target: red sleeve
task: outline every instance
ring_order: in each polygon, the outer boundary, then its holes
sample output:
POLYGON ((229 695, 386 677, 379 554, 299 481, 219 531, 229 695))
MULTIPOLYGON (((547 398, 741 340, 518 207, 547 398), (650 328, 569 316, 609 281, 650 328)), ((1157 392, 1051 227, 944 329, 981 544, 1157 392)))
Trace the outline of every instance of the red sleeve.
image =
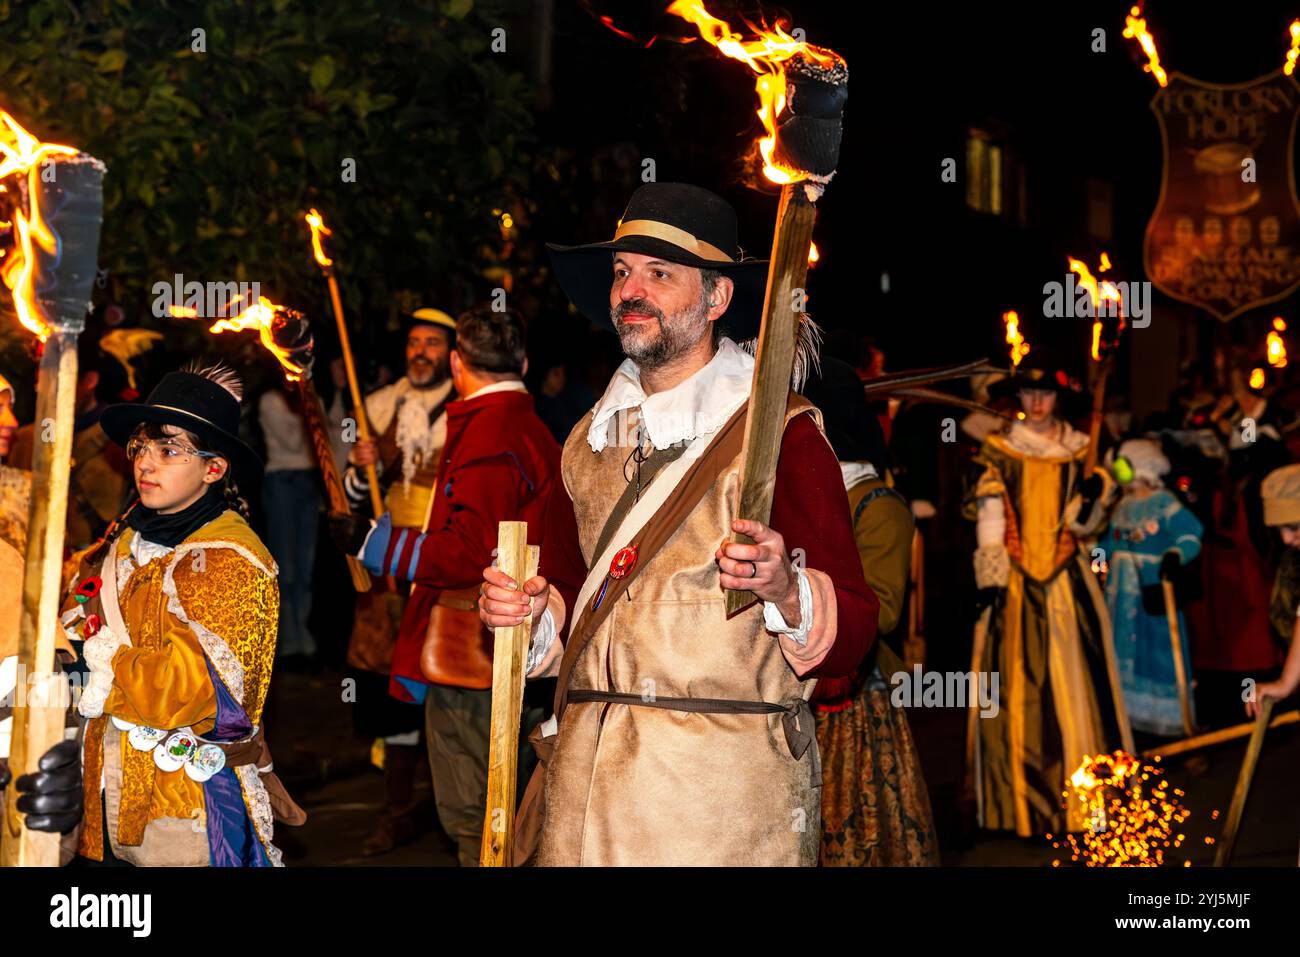
POLYGON ((582 585, 589 573, 580 549, 577 526, 572 501, 562 479, 558 475, 552 488, 546 510, 544 535, 542 543, 539 573, 564 599, 567 622, 573 622, 573 608, 582 585))
POLYGON ((879 602, 865 580, 852 527, 848 500, 838 459, 810 416, 800 414, 786 426, 776 475, 770 525, 781 534, 792 559, 801 548, 804 567, 820 570, 832 578, 837 604, 837 633, 831 649, 823 661, 804 677, 845 677, 853 674, 869 650, 876 636, 879 602))
POLYGON ((395 528, 385 554, 383 568, 397 577, 417 584, 440 589, 468 588, 481 581, 483 568, 491 564, 498 537, 498 521, 518 516, 526 479, 513 456, 503 454, 469 462, 455 470, 451 476, 452 497, 449 515, 442 528, 418 534, 415 529, 395 528))

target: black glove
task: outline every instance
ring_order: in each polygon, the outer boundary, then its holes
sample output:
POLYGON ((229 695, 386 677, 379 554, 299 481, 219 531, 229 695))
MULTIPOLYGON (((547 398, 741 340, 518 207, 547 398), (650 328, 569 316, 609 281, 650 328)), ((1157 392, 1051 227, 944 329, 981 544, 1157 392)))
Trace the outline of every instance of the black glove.
POLYGON ((1005 591, 1005 587, 991 586, 992 587, 981 588, 976 591, 975 613, 977 617, 987 608, 993 605, 1001 593, 1005 591))
POLYGON ((1095 472, 1082 481, 1079 486, 1079 491, 1085 502, 1090 505, 1093 502, 1101 495, 1104 488, 1104 481, 1099 473, 1095 472))
POLYGON ((370 522, 348 513, 330 511, 327 516, 330 536, 340 550, 350 556, 358 556, 371 528, 370 522))
POLYGON ((82 816, 83 808, 82 774, 77 741, 64 741, 50 748, 38 761, 38 773, 19 776, 15 784, 18 796, 15 809, 26 816, 24 825, 31 830, 66 834, 75 828, 82 816))
POLYGON ((1159 571, 1160 578, 1164 580, 1176 581, 1181 565, 1181 556, 1179 552, 1174 549, 1165 553, 1161 560, 1159 571))

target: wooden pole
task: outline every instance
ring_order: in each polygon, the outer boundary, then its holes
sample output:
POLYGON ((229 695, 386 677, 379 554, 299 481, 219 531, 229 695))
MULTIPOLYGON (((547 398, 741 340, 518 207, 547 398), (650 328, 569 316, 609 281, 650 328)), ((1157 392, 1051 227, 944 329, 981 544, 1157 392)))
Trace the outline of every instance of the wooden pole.
MULTIPOLYGON (((1184 739, 1144 751, 1143 757, 1168 757, 1224 743, 1244 737, 1253 733, 1256 722, 1252 721, 1199 735, 1193 738, 1184 739)), ((1269 727, 1276 728, 1295 723, 1300 722, 1300 711, 1290 711, 1280 715, 1272 720, 1269 727)))
MULTIPOLYGON (((483 867, 506 867, 512 862, 516 803, 518 747, 525 674, 524 669, 531 632, 530 618, 517 626, 494 628, 493 676, 487 796, 480 862, 483 867)), ((538 572, 539 548, 527 545, 527 522, 499 522, 498 567, 521 586, 538 572)))
MULTIPOLYGON (((800 182, 783 186, 778 210, 760 330, 742 454, 741 484, 738 517, 765 523, 769 521, 799 327, 804 309, 808 256, 817 209, 800 182)), ((726 607, 728 617, 757 600, 753 593, 745 590, 727 590, 726 607)), ((730 541, 752 544, 752 538, 731 531, 730 541)))
POLYGON ((1231 858, 1258 761, 1262 751, 1265 735, 1270 723, 1274 700, 1270 698, 1264 698, 1259 703, 1259 711, 1253 726, 1249 743, 1238 776, 1220 840, 1216 850, 1214 867, 1227 867, 1231 858))
MULTIPOLYGON (((321 471, 331 511, 346 513, 351 510, 334 457, 322 402, 310 379, 304 376, 296 380, 304 419, 321 471)), ((368 571, 356 556, 347 556, 347 563, 355 591, 366 592, 371 589, 371 579, 368 571)))
POLYGON ((1098 363, 1097 377, 1093 387, 1092 396, 1093 401, 1089 426, 1089 445, 1081 478, 1085 480, 1091 476, 1098 462, 1101 427, 1104 417, 1104 407, 1106 384, 1109 371, 1109 360, 1098 363))
MULTIPOLYGON (((368 441, 371 435, 356 371, 337 280, 332 266, 321 267, 327 280, 332 306, 335 316, 340 345, 350 392, 353 400, 358 439, 368 441)), ((370 494, 373 516, 377 520, 385 511, 374 463, 364 467, 370 494)))
MULTIPOLYGON (((38 759, 64 736, 66 678, 54 672, 66 516, 69 491, 77 370, 76 333, 53 332, 47 340, 41 357, 36 410, 36 440, 33 452, 31 494, 21 616, 18 661, 32 671, 20 677, 13 718, 10 764, 14 778, 37 770, 38 759), (43 441, 45 428, 52 427, 53 441, 43 441)), ((60 835, 26 830, 12 794, 6 803, 4 826, 0 830, 0 866, 58 866, 60 835)))
POLYGON ((1195 732, 1192 716, 1190 695, 1185 668, 1181 637, 1178 621, 1178 612, 1173 583, 1162 579, 1161 583, 1172 648, 1172 653, 1180 702, 1184 733, 1190 738, 1195 732))

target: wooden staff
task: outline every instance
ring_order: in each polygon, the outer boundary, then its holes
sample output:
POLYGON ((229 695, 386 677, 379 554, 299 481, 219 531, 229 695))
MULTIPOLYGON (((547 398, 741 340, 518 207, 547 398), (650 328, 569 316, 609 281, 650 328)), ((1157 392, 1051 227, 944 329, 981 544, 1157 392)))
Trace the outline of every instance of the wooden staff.
MULTIPOLYGON (((784 185, 780 198, 753 375, 754 386, 747 415, 743 447, 739 507, 736 515, 765 524, 769 521, 788 396, 802 312, 803 291, 808 269, 808 254, 817 210, 801 182, 784 185)), ((732 615, 757 599, 749 590, 728 590, 726 594, 726 614, 732 615)), ((751 537, 732 531, 730 541, 753 544, 751 537)))
POLYGON ((1178 621, 1178 613, 1173 582, 1163 578, 1161 584, 1172 649, 1173 660, 1176 676, 1185 736, 1191 737, 1195 732, 1192 717, 1190 695, 1185 671, 1181 637, 1178 621))
POLYGON ((1101 430, 1104 414, 1105 391, 1110 362, 1106 360, 1097 363, 1096 381, 1094 383, 1092 393, 1092 408, 1089 429, 1089 445, 1081 478, 1086 479, 1091 476, 1097 464, 1101 430))
POLYGON ((1262 749, 1266 732, 1270 723, 1274 700, 1266 697, 1259 702, 1259 710, 1251 732, 1251 737, 1238 776, 1220 840, 1215 854, 1214 867, 1226 867, 1231 859, 1241 821, 1248 798, 1255 771, 1262 749))
MULTIPOLYGON (((25 289, 21 282, 14 287, 15 300, 39 313, 50 330, 41 357, 36 410, 37 428, 52 426, 53 440, 34 443, 18 652, 19 676, 27 678, 14 708, 10 765, 14 776, 36 772, 40 757, 63 738, 68 687, 65 677, 55 672, 55 646, 61 597, 63 550, 69 493, 78 369, 76 347, 91 296, 102 218, 102 181, 107 169, 95 158, 81 153, 58 158, 54 176, 47 178, 31 170, 27 182, 31 210, 51 210, 47 228, 57 239, 56 254, 33 248, 27 277, 40 280, 25 289)), ((58 866, 59 834, 34 832, 23 826, 15 795, 10 794, 0 832, 0 864, 7 866, 58 866)))
MULTIPOLYGON (((322 402, 310 378, 302 376, 296 382, 304 419, 308 434, 311 438, 323 479, 331 510, 342 513, 349 513, 350 507, 334 457, 322 402)), ((371 587, 371 576, 358 557, 349 555, 346 559, 354 587, 359 592, 368 592, 371 587)))
MULTIPOLYGON (((483 867, 508 867, 513 858, 519 736, 525 676, 524 667, 531 634, 531 616, 519 625, 494 628, 493 676, 487 796, 480 862, 483 867)), ((520 586, 538 573, 539 548, 527 545, 527 522, 501 521, 498 527, 498 567, 520 586)))
MULTIPOLYGON (((333 261, 325 254, 321 244, 321 236, 330 234, 318 213, 314 209, 305 217, 312 231, 314 258, 327 281, 350 393, 352 397, 358 437, 361 441, 368 441, 371 435, 356 371, 333 261)), ((373 517, 378 519, 385 511, 378 481, 376 466, 372 463, 364 467, 369 488, 373 517)))
MULTIPOLYGON (((1177 741, 1143 751, 1143 757, 1169 757, 1224 743, 1244 737, 1253 733, 1255 722, 1251 721, 1177 741)), ((1276 728, 1295 723, 1300 722, 1300 711, 1288 711, 1278 716, 1271 721, 1269 728, 1276 728)))
MULTIPOLYGON (((34 443, 28 533, 23 587, 18 660, 29 671, 26 689, 19 687, 13 717, 10 761, 13 777, 36 771, 38 758, 63 738, 67 702, 59 699, 67 680, 54 672, 56 630, 58 626, 64 537, 69 490, 77 373, 76 333, 54 333, 45 342, 37 391, 36 423, 53 423, 54 441, 34 443)), ((16 806, 16 794, 11 793, 6 801, 4 826, 0 831, 0 866, 59 866, 59 834, 32 831, 24 827, 16 806)))

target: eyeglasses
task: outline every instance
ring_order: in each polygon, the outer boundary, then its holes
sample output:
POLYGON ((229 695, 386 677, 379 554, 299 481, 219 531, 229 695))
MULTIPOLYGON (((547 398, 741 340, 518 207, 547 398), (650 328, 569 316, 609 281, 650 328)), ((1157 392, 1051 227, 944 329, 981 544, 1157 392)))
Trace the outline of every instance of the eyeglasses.
POLYGON ((154 460, 165 466, 182 464, 190 461, 191 456, 205 459, 218 457, 217 453, 201 451, 173 439, 163 439, 159 440, 140 437, 134 437, 128 441, 125 450, 126 458, 132 462, 146 453, 152 453, 154 460))

